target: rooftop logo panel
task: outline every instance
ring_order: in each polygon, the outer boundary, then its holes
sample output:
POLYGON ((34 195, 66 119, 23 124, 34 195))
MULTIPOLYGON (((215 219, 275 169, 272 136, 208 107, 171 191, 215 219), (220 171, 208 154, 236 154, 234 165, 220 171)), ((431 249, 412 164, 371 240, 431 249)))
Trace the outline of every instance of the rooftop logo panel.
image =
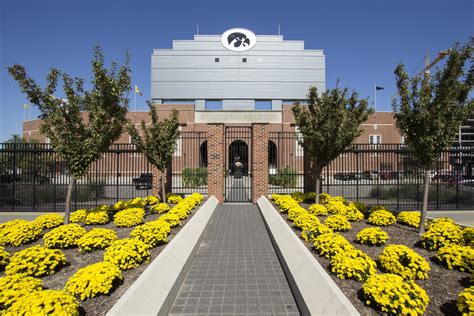
POLYGON ((256 43, 256 35, 250 30, 243 28, 233 28, 224 32, 221 37, 221 44, 227 49, 233 51, 240 52, 248 50, 254 47, 256 43))

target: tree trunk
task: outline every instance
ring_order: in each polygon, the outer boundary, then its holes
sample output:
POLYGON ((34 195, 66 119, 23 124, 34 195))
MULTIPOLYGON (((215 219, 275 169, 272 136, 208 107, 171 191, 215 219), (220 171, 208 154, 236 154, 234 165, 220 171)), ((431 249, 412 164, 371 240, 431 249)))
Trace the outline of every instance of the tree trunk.
POLYGON ((76 179, 73 177, 71 177, 68 187, 66 198, 65 207, 65 224, 69 224, 70 223, 71 203, 72 192, 76 179))
POLYGON ((161 191, 162 199, 162 203, 166 203, 167 201, 166 202, 165 185, 165 171, 162 171, 161 174, 161 191))
POLYGON ((426 167, 425 172, 424 185, 423 198, 420 223, 418 234, 421 236, 424 233, 425 229, 425 224, 427 212, 428 204, 429 187, 430 181, 430 169, 426 167))
POLYGON ((314 175, 315 177, 315 203, 318 204, 319 204, 319 198, 321 181, 320 181, 322 170, 322 168, 317 167, 316 166, 314 175))

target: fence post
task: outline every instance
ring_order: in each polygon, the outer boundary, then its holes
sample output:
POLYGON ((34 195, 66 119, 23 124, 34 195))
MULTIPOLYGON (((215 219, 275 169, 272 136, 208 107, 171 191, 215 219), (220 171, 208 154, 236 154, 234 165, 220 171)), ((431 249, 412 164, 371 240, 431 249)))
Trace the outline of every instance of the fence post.
MULTIPOLYGON (((356 200, 359 201, 359 192, 360 176, 356 176, 356 200)), ((356 172, 360 173, 361 174, 359 163, 359 152, 357 151, 355 152, 356 160, 356 172)))
POLYGON ((34 157, 33 162, 33 210, 36 210, 37 202, 37 186, 36 182, 37 162, 37 158, 38 152, 36 151, 34 151, 33 156, 34 157))
POLYGON ((16 158, 17 146, 16 139, 15 137, 13 156, 13 170, 12 189, 12 207, 14 211, 15 209, 15 205, 16 187, 17 176, 16 171, 17 171, 16 162, 17 156, 16 158))
POLYGON ((119 198, 119 186, 120 168, 120 164, 119 166, 120 160, 120 152, 116 151, 116 202, 118 202, 119 198))

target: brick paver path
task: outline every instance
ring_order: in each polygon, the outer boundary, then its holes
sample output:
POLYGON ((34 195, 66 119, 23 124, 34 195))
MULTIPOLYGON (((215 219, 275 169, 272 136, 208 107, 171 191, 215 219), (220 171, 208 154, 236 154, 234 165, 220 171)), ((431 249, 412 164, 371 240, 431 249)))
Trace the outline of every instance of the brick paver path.
POLYGON ((259 212, 255 205, 219 205, 210 223, 200 246, 170 311, 171 315, 187 315, 191 314, 212 315, 299 315, 295 301, 259 212))

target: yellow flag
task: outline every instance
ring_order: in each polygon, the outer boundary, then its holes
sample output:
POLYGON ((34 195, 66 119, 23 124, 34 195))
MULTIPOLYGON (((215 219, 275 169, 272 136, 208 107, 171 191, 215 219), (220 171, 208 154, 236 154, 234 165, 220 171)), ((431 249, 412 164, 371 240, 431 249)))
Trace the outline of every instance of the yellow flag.
POLYGON ((29 109, 29 105, 25 103, 24 106, 23 104, 24 109, 29 109))
POLYGON ((135 93, 140 94, 138 95, 142 96, 142 94, 138 87, 138 86, 135 85, 135 93))

